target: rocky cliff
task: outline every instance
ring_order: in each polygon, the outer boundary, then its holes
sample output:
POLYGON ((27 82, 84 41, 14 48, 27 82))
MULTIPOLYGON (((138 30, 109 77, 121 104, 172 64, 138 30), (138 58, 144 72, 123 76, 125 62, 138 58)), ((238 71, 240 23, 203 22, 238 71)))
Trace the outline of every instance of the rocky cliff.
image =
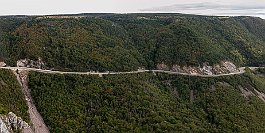
POLYGON ((3 121, 4 120, 0 119, 0 133, 9 133, 9 131, 6 125, 3 121))
POLYGON ((35 61, 34 60, 26 59, 22 59, 17 61, 17 67, 24 67, 37 68, 42 69, 46 68, 44 63, 41 58, 37 58, 39 59, 35 61))
POLYGON ((211 66, 207 63, 203 63, 203 65, 201 66, 196 67, 192 66, 181 66, 176 64, 176 65, 171 66, 171 67, 166 65, 163 63, 157 65, 157 69, 162 70, 168 70, 176 72, 185 73, 194 74, 194 75, 198 74, 203 75, 211 75, 222 74, 238 72, 239 71, 236 66, 232 62, 228 61, 222 61, 218 64, 214 64, 216 65, 211 66))
POLYGON ((6 65, 6 63, 4 62, 0 62, 0 67, 5 67, 6 65))
POLYGON ((0 133, 7 133, 15 131, 21 131, 23 129, 30 128, 30 127, 27 122, 23 121, 21 117, 17 117, 13 112, 9 112, 8 115, 0 116, 0 133))

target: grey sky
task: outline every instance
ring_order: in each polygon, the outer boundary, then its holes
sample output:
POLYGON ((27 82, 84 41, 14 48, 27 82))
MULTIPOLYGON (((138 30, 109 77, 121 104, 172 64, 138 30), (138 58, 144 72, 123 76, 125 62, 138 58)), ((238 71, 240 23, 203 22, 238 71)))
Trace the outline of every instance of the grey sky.
POLYGON ((201 0, 0 0, 0 15, 33 15, 54 14, 77 13, 99 13, 103 12, 122 13, 148 12, 160 12, 183 13, 187 13, 207 15, 242 15, 257 16, 265 18, 265 0, 201 0))

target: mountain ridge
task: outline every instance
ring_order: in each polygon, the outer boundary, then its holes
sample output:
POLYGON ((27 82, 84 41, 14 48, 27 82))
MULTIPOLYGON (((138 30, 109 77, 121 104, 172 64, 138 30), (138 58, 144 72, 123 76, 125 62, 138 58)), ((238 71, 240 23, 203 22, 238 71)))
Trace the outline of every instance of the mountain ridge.
POLYGON ((1 39, 0 37, 1 46, 0 56, 9 66, 15 66, 15 61, 27 58, 32 60, 36 60, 41 57, 48 67, 61 70, 90 71, 88 70, 113 71, 121 71, 136 70, 140 67, 151 69, 156 68, 157 64, 165 63, 169 68, 175 65, 186 66, 199 66, 206 62, 210 64, 215 64, 225 60, 233 62, 238 66, 250 65, 251 66, 264 66, 265 53, 265 41, 262 30, 265 26, 265 21, 261 19, 249 17, 232 17, 226 18, 177 14, 92 14, 91 17, 79 18, 50 18, 36 19, 36 17, 20 18, 0 18, 3 23, 0 31, 1 39))

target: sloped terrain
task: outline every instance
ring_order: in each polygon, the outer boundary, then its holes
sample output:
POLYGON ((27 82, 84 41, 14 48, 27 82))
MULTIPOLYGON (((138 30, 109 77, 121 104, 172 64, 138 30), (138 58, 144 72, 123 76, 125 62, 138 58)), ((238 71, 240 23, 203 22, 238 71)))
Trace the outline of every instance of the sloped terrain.
MULTIPOLYGON (((238 66, 265 66, 265 38, 264 33, 265 23, 263 19, 251 17, 215 17, 175 14, 79 14, 81 15, 44 17, 12 16, 0 17, 0 61, 2 65, 15 66, 18 60, 21 65, 25 60, 29 66, 44 66, 50 70, 73 71, 129 71, 136 70, 141 67, 151 70, 161 67, 171 69, 186 68, 188 72, 204 67, 207 72, 213 68, 225 68, 217 64, 223 61, 223 64, 229 63, 233 71, 237 71, 232 63, 238 66)), ((31 72, 28 78, 29 87, 34 103, 51 132, 265 132, 265 82, 264 69, 259 69, 255 72, 250 70, 241 75, 202 78, 177 75, 170 75, 163 73, 147 73, 94 76, 48 74, 31 72)), ((7 114, 10 110, 28 122, 27 107, 20 86, 12 72, 5 70, 0 70, 0 114, 7 114)))
POLYGON ((8 65, 15 66, 17 60, 27 58, 27 59, 36 60, 40 57, 44 62, 48 68, 58 69, 68 71, 124 71, 135 70, 139 67, 144 67, 147 69, 155 69, 158 64, 164 64, 170 68, 174 65, 187 66, 199 66, 206 62, 212 65, 224 61, 230 61, 234 63, 238 66, 263 66, 265 57, 265 41, 263 33, 265 21, 259 18, 247 17, 212 17, 191 15, 173 14, 81 14, 82 18, 30 17, 0 17, 0 60, 5 61, 8 65))
POLYGON ((35 103, 51 132, 150 132, 210 132, 265 132, 265 103, 259 98, 259 94, 264 94, 265 86, 256 81, 265 82, 262 70, 255 72, 248 70, 246 74, 211 78, 205 78, 163 74, 159 73, 155 75, 151 73, 116 75, 108 75, 101 77, 93 76, 42 74, 44 73, 31 72, 29 76, 29 86, 35 103), (242 88, 254 94, 246 96, 242 88))
POLYGON ((18 82, 15 76, 11 71, 7 70, 0 69, 0 95, 1 93, 0 102, 0 114, 5 115, 9 113, 9 112, 13 112, 17 115, 21 117, 28 122, 29 122, 29 118, 27 112, 28 108, 23 94, 22 91, 21 87, 18 82))

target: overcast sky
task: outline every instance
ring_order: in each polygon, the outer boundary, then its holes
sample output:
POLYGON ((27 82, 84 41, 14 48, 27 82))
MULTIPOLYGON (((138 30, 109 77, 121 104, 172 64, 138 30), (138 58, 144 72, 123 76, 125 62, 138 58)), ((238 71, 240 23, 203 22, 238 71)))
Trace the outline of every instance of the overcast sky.
POLYGON ((206 15, 239 15, 256 16, 260 17, 265 18, 265 0, 0 0, 0 15, 37 15, 60 14, 65 14, 69 13, 73 14, 78 13, 124 13, 147 12, 159 12, 182 13, 186 13, 206 15))

